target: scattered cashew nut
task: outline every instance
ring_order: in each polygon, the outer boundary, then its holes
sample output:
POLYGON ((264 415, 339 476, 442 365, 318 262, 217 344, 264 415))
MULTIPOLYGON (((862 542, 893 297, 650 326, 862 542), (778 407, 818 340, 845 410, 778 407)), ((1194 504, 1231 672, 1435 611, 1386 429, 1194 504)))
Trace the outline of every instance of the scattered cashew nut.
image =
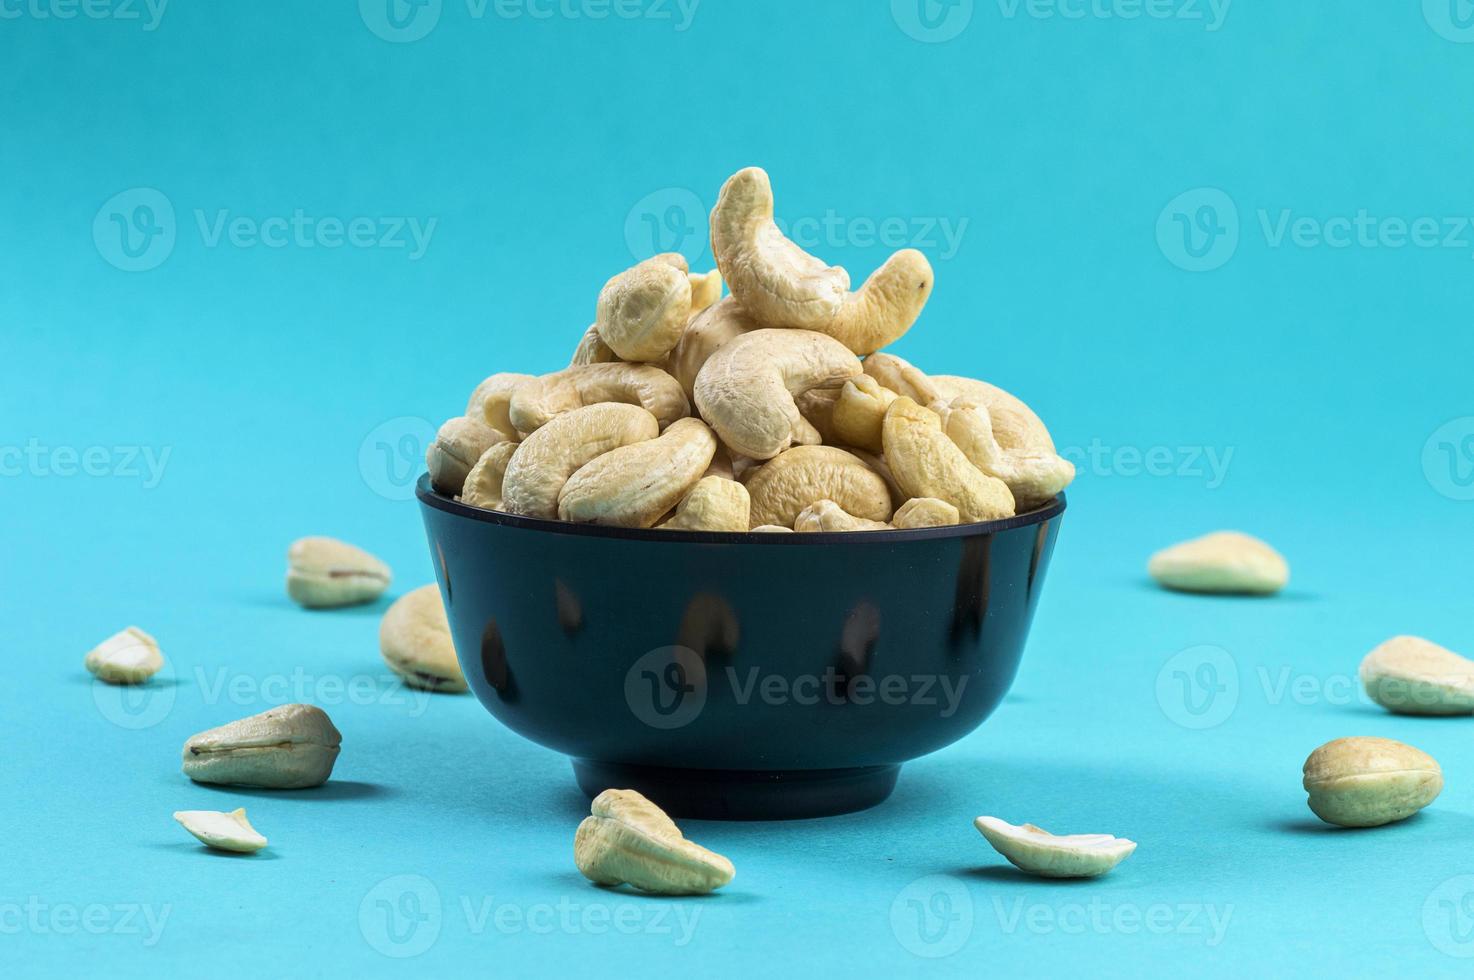
POLYGON ((993 848, 1019 869, 1042 877, 1061 878, 1095 877, 1110 871, 1133 853, 1137 846, 1135 842, 1105 834, 1054 835, 1032 824, 1013 825, 995 817, 979 815, 974 822, 975 826, 993 848))
POLYGON ((245 808, 238 808, 231 812, 207 811, 175 811, 172 816, 187 831, 202 843, 215 849, 238 853, 253 853, 267 846, 269 842, 247 821, 245 808))
POLYGON ((1374 827, 1406 819, 1432 802, 1444 788, 1441 768, 1431 756, 1403 742, 1377 737, 1338 738, 1317 748, 1304 763, 1303 782, 1309 808, 1323 821, 1345 827, 1374 827))
POLYGON ((1219 531, 1175 545, 1158 552, 1149 559, 1148 573, 1160 584, 1169 589, 1190 592, 1253 595, 1268 595, 1279 591, 1288 583, 1289 567, 1285 559, 1265 542, 1238 531, 1219 531))
POLYGON ((194 735, 183 746, 182 772, 195 782, 281 789, 298 789, 318 786, 327 781, 340 751, 341 735, 321 708, 303 704, 288 704, 194 735))
POLYGON ((391 572, 389 566, 371 554, 353 545, 329 537, 307 537, 294 542, 289 548, 286 587, 289 598, 307 608, 331 608, 371 602, 377 599, 391 584, 391 572))
POLYGON ((381 622, 379 636, 381 653, 387 665, 411 687, 433 691, 464 692, 467 686, 457 658, 446 613, 438 586, 430 584, 407 593, 390 606, 381 622))
POLYGON ((613 886, 626 883, 649 893, 672 895, 704 894, 729 883, 736 874, 731 861, 686 839, 672 820, 660 809, 635 790, 608 789, 592 801, 591 814, 579 825, 574 842, 575 862, 580 872, 597 884, 613 886))
POLYGON ((1465 715, 1474 713, 1474 661, 1422 638, 1410 636, 1397 636, 1381 644, 1369 653, 1360 664, 1359 674, 1364 688, 1373 701, 1395 713, 1415 715, 1465 715))
POLYGON ((143 684, 163 667, 164 660, 157 642, 153 637, 135 626, 130 626, 105 640, 85 655, 84 665, 89 672, 104 682, 119 685, 143 684))

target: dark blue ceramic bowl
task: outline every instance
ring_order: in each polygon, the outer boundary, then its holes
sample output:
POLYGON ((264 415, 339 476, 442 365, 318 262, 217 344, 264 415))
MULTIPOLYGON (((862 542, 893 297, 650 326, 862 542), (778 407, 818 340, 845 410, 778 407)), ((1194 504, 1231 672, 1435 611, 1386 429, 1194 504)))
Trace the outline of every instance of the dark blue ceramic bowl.
POLYGON ((468 507, 433 491, 423 476, 417 491, 456 647, 467 681, 490 712, 520 735, 571 756, 578 784, 591 796, 609 787, 636 788, 673 815, 733 819, 777 819, 849 812, 881 803, 894 787, 901 763, 952 743, 977 727, 999 703, 1015 676, 1065 506, 1063 495, 1043 508, 1007 520, 942 528, 852 533, 709 533, 613 528, 516 517, 468 507))

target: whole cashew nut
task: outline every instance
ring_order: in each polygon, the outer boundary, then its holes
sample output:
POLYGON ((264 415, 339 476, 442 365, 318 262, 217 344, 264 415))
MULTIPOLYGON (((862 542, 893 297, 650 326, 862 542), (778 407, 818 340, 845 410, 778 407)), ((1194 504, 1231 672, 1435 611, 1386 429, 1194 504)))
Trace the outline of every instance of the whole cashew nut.
POLYGON ((452 496, 460 495, 469 472, 483 453, 494 445, 507 440, 505 435, 477 417, 461 416, 449 420, 442 425, 426 454, 426 461, 433 487, 441 493, 452 496))
POLYGON ((600 403, 579 408, 559 415, 530 435, 520 446, 507 465, 503 482, 503 509, 506 513, 550 519, 557 516, 559 495, 571 476, 587 463, 615 449, 656 438, 660 427, 655 416, 640 406, 618 403, 600 403))
POLYGON ((1054 455, 1057 450, 1047 428, 1039 417, 1025 402, 1008 392, 989 383, 965 377, 938 375, 930 378, 939 398, 947 400, 966 395, 988 408, 994 435, 1003 449, 1029 453, 1054 455))
POLYGON ((878 352, 866 357, 864 365, 865 374, 873 378, 882 386, 899 395, 909 397, 920 405, 926 406, 943 397, 942 391, 932 378, 903 359, 894 355, 878 352))
POLYGON ((687 273, 691 290, 691 312, 693 316, 711 306, 721 299, 723 284, 720 272, 716 269, 705 273, 687 273))
POLYGON ((610 280, 598 298, 596 327, 599 336, 623 361, 650 362, 662 360, 677 343, 691 316, 691 285, 687 272, 656 257, 642 262, 610 280))
POLYGON ((746 485, 752 499, 751 522, 755 525, 779 525, 793 527, 800 511, 819 500, 829 499, 855 517, 878 522, 888 521, 892 513, 891 497, 883 479, 861 460, 845 450, 828 446, 799 446, 785 452, 766 464, 748 479, 746 485))
POLYGON ((508 415, 508 409, 514 393, 522 384, 535 380, 535 376, 519 373, 504 372, 491 375, 479 384, 469 399, 466 416, 482 419, 508 439, 515 441, 520 439, 517 429, 512 424, 508 415))
POLYGON ((771 459, 795 443, 812 445, 821 441, 819 433, 802 417, 793 396, 814 388, 833 387, 862 372, 859 360, 839 342, 823 334, 803 330, 761 329, 737 337, 719 348, 702 367, 695 384, 695 400, 700 413, 734 452, 758 459, 771 459))
POLYGON ((639 405, 655 415, 662 427, 690 414, 690 405, 678 382, 663 370, 653 365, 616 362, 573 367, 534 379, 518 387, 511 400, 508 417, 519 432, 534 433, 556 416, 586 406, 610 402, 639 405))
POLYGON ((503 486, 507 467, 520 444, 508 441, 493 446, 483 454, 468 474, 461 495, 462 502, 470 506, 491 510, 501 510, 503 506, 503 486))
POLYGON ((750 530, 751 499, 748 490, 741 483, 715 476, 702 477, 680 502, 673 517, 657 527, 662 529, 675 530, 725 531, 739 532, 750 530))
POLYGON ((558 518, 567 521, 642 528, 651 527, 687 494, 710 464, 718 442, 705 423, 689 417, 673 423, 657 438, 617 448, 596 457, 571 475, 558 496, 558 518))
POLYGON ((885 413, 897 396, 895 392, 879 383, 875 378, 867 374, 848 380, 840 391, 831 418, 831 423, 838 441, 877 453, 883 450, 881 429, 885 413))
POLYGON ((1005 482, 1014 496, 1016 507, 1022 511, 1030 510, 1052 499, 1074 479, 1075 467, 1071 462, 1049 451, 1034 452, 1024 449, 1004 449, 995 436, 989 407, 972 396, 961 395, 948 402, 939 401, 933 407, 941 418, 944 431, 978 469, 1005 482))
POLYGON ((732 339, 759 328, 757 322, 750 317, 732 297, 726 297, 695 316, 668 357, 665 367, 680 383, 688 397, 693 397, 695 381, 702 367, 715 351, 732 339))
POLYGON ((754 166, 738 172, 726 181, 711 215, 711 242, 718 266, 734 296, 765 326, 817 330, 842 341, 853 353, 868 354, 900 338, 913 325, 929 297, 935 279, 929 263, 920 252, 910 248, 895 253, 857 292, 849 293, 850 279, 843 268, 827 266, 784 236, 773 220, 774 198, 767 173, 754 166))
POLYGON ((890 525, 884 522, 863 519, 850 514, 832 500, 822 499, 805 507, 797 516, 794 522, 794 532, 856 531, 885 530, 890 529, 890 525))
POLYGON ((892 522, 894 527, 907 529, 956 525, 960 523, 960 513, 956 507, 940 499, 927 497, 917 497, 908 501, 895 512, 892 522))
POLYGON ((569 368, 592 364, 617 362, 622 359, 599 337, 597 323, 589 327, 578 344, 570 361, 569 368))
POLYGON ((886 414, 883 426, 885 458, 900 486, 911 497, 935 497, 957 507, 961 520, 968 523, 1012 516, 1016 510, 1012 495, 1005 483, 978 470, 942 430, 941 420, 935 412, 920 406, 909 397, 901 396, 892 403, 886 414))

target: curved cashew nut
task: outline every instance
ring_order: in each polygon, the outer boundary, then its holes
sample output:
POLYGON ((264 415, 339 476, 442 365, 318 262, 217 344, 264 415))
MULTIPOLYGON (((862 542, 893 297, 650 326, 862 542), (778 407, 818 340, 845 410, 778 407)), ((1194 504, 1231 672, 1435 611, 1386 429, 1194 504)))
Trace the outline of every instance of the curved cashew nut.
POLYGON ((899 507, 911 498, 900 487, 883 457, 855 447, 850 447, 846 450, 863 462, 884 481, 890 494, 891 500, 894 507, 899 507))
POLYGON ((590 364, 619 362, 621 358, 599 337, 597 323, 590 326, 582 337, 571 358, 569 367, 585 366, 590 364))
POLYGON ((461 416, 449 420, 443 424, 427 451, 426 460, 433 487, 441 493, 452 496, 460 495, 468 474, 482 454, 494 445, 507 440, 506 436, 479 418, 461 416))
POLYGON ((773 524, 792 527, 799 513, 807 506, 825 498, 833 501, 850 514, 871 521, 887 521, 892 515, 891 497, 884 480, 860 459, 842 449, 826 446, 799 446, 785 452, 766 464, 748 479, 747 487, 752 499, 751 521, 755 525, 773 524))
POLYGON ((680 502, 673 517, 657 527, 672 530, 732 531, 747 531, 750 527, 751 500, 749 492, 741 483, 715 476, 702 477, 680 502))
POLYGON ((962 521, 970 523, 1012 516, 1016 509, 1007 484, 978 470, 942 430, 941 420, 936 413, 920 406, 908 397, 902 396, 896 399, 887 411, 883 425, 885 458, 900 486, 910 497, 934 497, 956 506, 962 521))
POLYGON ((467 475, 461 494, 461 501, 467 505, 490 510, 501 510, 503 506, 503 486, 507 467, 520 444, 508 441, 494 445, 483 454, 467 475))
POLYGON ((616 448, 596 458, 577 470, 567 481, 558 496, 558 518, 567 521, 642 528, 650 527, 673 507, 698 482, 714 456, 718 441, 706 424, 695 418, 679 419, 656 439, 616 448))
POLYGON ((859 360, 839 342, 823 334, 803 330, 761 329, 738 337, 719 348, 702 367, 695 384, 695 400, 701 414, 734 452, 758 459, 771 459, 794 443, 813 444, 821 441, 820 435, 801 415, 793 396, 813 388, 832 387, 862 372, 859 360))
POLYGON ((940 499, 927 497, 917 497, 908 501, 895 512, 892 523, 894 527, 907 529, 956 525, 960 523, 960 513, 956 507, 940 499))
POLYGON ((886 411, 897 396, 895 392, 879 383, 873 376, 867 374, 847 381, 839 394, 831 419, 831 423, 838 441, 877 453, 882 451, 882 425, 886 411))
POLYGON ((811 389, 796 396, 795 402, 803 419, 819 433, 823 444, 831 444, 844 443, 838 436, 833 423, 833 417, 840 394, 839 387, 811 389))
POLYGON ((557 516, 559 495, 571 476, 588 462, 617 448, 653 439, 659 434, 659 425, 654 415, 640 406, 618 403, 600 403, 579 408, 559 415, 525 439, 507 465, 503 482, 503 509, 506 513, 550 519, 557 516))
POLYGON ((702 367, 714 352, 729 341, 741 335, 758 329, 759 325, 737 303, 731 296, 721 300, 694 317, 667 358, 666 368, 680 383, 688 397, 693 397, 695 381, 702 367))
POLYGON ((510 421, 521 433, 535 432, 556 416, 586 406, 608 402, 638 405, 653 413, 663 427, 690 414, 690 405, 678 382, 657 366, 617 362, 574 367, 537 378, 520 386, 512 397, 509 410, 510 421))
POLYGON ((600 338, 621 358, 627 361, 645 362, 658 361, 665 357, 678 341, 691 316, 691 284, 686 271, 670 264, 658 256, 640 263, 610 280, 602 290, 598 299, 596 328, 600 338))
MULTIPOLYGON (((1049 451, 1033 452, 1023 449, 1005 450, 995 436, 989 406, 972 396, 961 395, 948 402, 939 401, 933 407, 941 418, 944 431, 978 469, 1008 484, 1018 510, 1030 510, 1050 500, 1072 481, 1076 470, 1071 462, 1049 451)), ((1019 415, 1011 418, 1017 423, 1019 415)))
POLYGON ((805 507, 796 517, 793 530, 797 532, 850 531, 888 530, 892 526, 884 522, 863 519, 850 514, 832 500, 821 499, 805 507))
POLYGON ((773 220, 773 193, 767 173, 756 167, 741 170, 726 181, 711 215, 711 241, 717 263, 734 296, 766 326, 817 330, 842 341, 853 353, 868 354, 898 339, 913 325, 929 297, 934 280, 930 265, 922 253, 911 248, 897 252, 853 294, 847 271, 826 265, 784 236, 773 220))
POLYGON ((508 417, 508 409, 514 393, 522 384, 535 380, 535 376, 519 373, 504 372, 491 375, 479 384, 469 399, 466 415, 473 418, 479 418, 511 440, 519 440, 520 436, 508 417))
POLYGON ((865 374, 873 378, 882 386, 899 395, 909 397, 920 405, 926 406, 943 397, 941 389, 932 378, 900 357, 891 354, 878 352, 866 357, 864 364, 865 374))
POLYGON ((1055 446, 1047 428, 1039 417, 1025 402, 1008 392, 989 383, 965 377, 938 375, 930 378, 939 399, 951 400, 960 396, 967 396, 987 407, 995 437, 1002 449, 1037 454, 1056 454, 1055 446))
POLYGON ((793 533, 793 528, 779 525, 759 525, 750 529, 755 533, 793 533))
POLYGON ((712 270, 706 273, 687 273, 691 291, 691 312, 693 316, 711 306, 721 299, 723 283, 719 270, 712 270))

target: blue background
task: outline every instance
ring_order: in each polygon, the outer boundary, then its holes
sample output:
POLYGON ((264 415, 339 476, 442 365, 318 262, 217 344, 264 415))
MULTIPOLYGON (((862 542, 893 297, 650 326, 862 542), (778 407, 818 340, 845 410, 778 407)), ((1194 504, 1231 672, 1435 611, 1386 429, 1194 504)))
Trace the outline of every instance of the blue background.
POLYGON ((374 2, 169 3, 156 23, 143 5, 0 2, 0 366, 0 506, 5 652, 0 964, 11 977, 79 972, 368 975, 413 970, 669 972, 835 971, 1133 975, 1174 966, 1213 976, 1277 970, 1467 972, 1474 930, 1474 746, 1468 720, 1397 719, 1364 702, 1353 679, 1363 653, 1398 632, 1474 652, 1468 600, 1474 462, 1468 94, 1474 84, 1474 12, 1466 0, 1386 3, 1148 0, 1043 3, 701 0, 689 21, 674 3, 625 6, 431 3, 396 29, 374 2), (688 824, 689 835, 735 860, 738 879, 717 897, 679 902, 590 888, 572 867, 571 834, 586 806, 563 759, 503 731, 470 697, 410 695, 385 678, 375 639, 383 607, 307 615, 280 588, 286 545, 301 534, 328 533, 365 545, 395 566, 395 595, 432 579, 409 482, 426 434, 489 372, 559 368, 590 319, 599 283, 654 248, 679 248, 709 268, 702 213, 729 172, 753 163, 772 173, 784 221, 834 218, 811 247, 863 277, 891 251, 874 236, 887 219, 933 259, 938 288, 919 325, 894 348, 928 370, 983 376, 1030 400, 1082 467, 1020 678, 1004 707, 968 740, 907 766, 892 800, 862 815, 787 824, 688 824), (316 793, 254 794, 191 785, 177 770, 178 747, 193 732, 294 699, 325 704, 346 738, 334 781, 316 793), (1376 832, 1333 832, 1304 808, 1299 766, 1321 741, 1354 733, 1404 738, 1442 761, 1448 788, 1422 816, 1376 832), (1223 526, 1263 535, 1292 560, 1291 588, 1267 602, 1169 596, 1146 583, 1144 560, 1161 545, 1223 526), (1138 840, 1137 854, 1106 879, 1062 885, 1015 876, 969 825, 977 813, 1138 840), (95 687, 80 665, 86 649, 131 622, 159 636, 171 666, 140 700, 95 687), (435 223, 426 248, 255 242, 249 229, 300 212, 311 220, 367 218, 375 242, 401 217, 435 223), (248 860, 206 853, 169 820, 171 810, 242 805, 273 845, 248 860), (1395 221, 1439 220, 1438 246, 1397 243, 1395 221), (1358 241, 1338 232, 1363 213, 1378 223, 1358 241), (112 215, 135 224, 130 259, 112 215), (233 244, 210 229, 246 218, 233 244), (133 450, 167 462, 152 478, 133 450))

